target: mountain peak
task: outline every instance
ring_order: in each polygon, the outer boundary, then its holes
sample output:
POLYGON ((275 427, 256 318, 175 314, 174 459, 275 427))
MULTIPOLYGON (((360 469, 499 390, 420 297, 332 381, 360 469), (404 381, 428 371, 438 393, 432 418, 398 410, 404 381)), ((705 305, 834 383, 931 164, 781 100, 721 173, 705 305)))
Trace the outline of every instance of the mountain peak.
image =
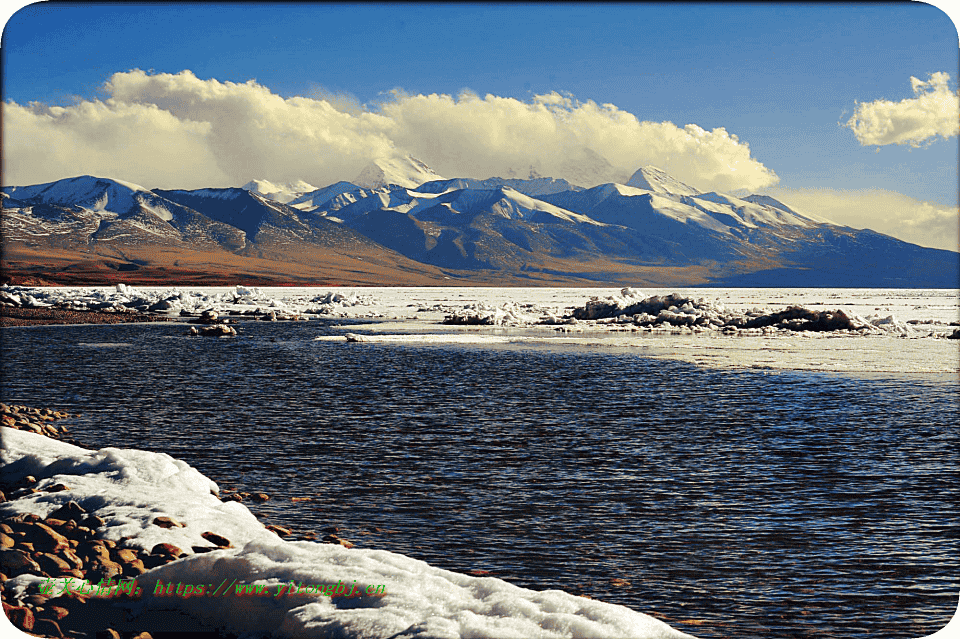
POLYGON ((657 193, 688 196, 699 195, 700 191, 677 180, 659 168, 648 165, 637 170, 625 185, 657 193))
POLYGON ((431 168, 421 161, 408 155, 400 158, 380 159, 370 163, 352 182, 358 186, 371 189, 391 185, 395 185, 407 188, 415 188, 426 182, 446 179, 433 172, 431 168))
POLYGON ((84 175, 71 178, 67 178, 48 183, 21 187, 4 187, 4 192, 16 199, 25 201, 29 200, 46 204, 79 206, 96 210, 107 210, 119 213, 126 212, 138 204, 138 197, 153 195, 150 191, 139 185, 115 179, 84 175))
POLYGON ((265 180, 252 180, 239 188, 251 192, 256 193, 269 199, 282 203, 288 203, 298 198, 307 193, 318 190, 316 187, 302 180, 298 180, 294 182, 280 183, 275 183, 265 180))

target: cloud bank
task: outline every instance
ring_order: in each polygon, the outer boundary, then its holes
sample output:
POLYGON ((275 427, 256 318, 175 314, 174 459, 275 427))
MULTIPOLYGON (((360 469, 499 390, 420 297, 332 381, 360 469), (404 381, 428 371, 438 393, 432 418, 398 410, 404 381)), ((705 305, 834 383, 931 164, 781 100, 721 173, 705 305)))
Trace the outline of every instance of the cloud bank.
POLYGON ((255 178, 283 182, 301 180, 318 185, 355 178, 370 161, 413 155, 445 177, 527 177, 532 171, 585 186, 627 179, 638 168, 651 163, 700 190, 758 189, 778 183, 777 175, 750 156, 749 146, 722 128, 707 131, 692 123, 681 128, 669 122, 645 122, 611 104, 598 105, 555 93, 536 96, 529 102, 490 95, 410 95, 395 90, 378 107, 367 110, 329 96, 283 98, 253 81, 239 83, 198 79, 190 70, 175 74, 150 74, 137 70, 114 74, 103 88, 105 97, 65 107, 8 102, 2 106, 6 184, 35 184, 86 173, 127 180, 148 187, 237 186, 255 178))
POLYGON ((838 224, 860 229, 867 228, 912 243, 928 247, 957 251, 960 243, 960 211, 956 208, 936 203, 924 202, 896 192, 880 189, 853 191, 826 189, 793 189, 776 188, 766 191, 772 196, 798 211, 816 214, 838 224))
POLYGON ((881 99, 873 102, 858 103, 854 115, 843 125, 852 130, 860 143, 865 146, 897 144, 918 147, 923 142, 940 136, 945 139, 958 135, 960 112, 960 96, 949 88, 950 74, 940 72, 931 74, 926 82, 911 76, 910 80, 915 97, 895 102, 881 99))

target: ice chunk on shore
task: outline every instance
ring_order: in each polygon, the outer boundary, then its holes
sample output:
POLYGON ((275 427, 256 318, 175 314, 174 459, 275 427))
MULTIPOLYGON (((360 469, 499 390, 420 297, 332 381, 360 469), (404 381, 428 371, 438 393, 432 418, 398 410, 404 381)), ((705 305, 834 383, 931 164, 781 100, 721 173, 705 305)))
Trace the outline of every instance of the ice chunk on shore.
MULTIPOLYGON (((112 448, 90 451, 32 433, 2 427, 2 480, 12 483, 30 473, 40 480, 40 485, 63 482, 70 490, 31 494, 0 505, 4 513, 33 512, 43 517, 71 499, 107 521, 105 537, 147 548, 164 541, 185 549, 206 544, 200 534, 209 530, 229 538, 235 548, 188 555, 142 574, 137 581, 144 595, 128 604, 134 616, 149 610, 169 611, 172 617, 187 614, 227 632, 284 637, 334 637, 375 639, 401 636, 443 638, 479 637, 560 639, 565 638, 691 638, 654 618, 620 606, 592 600, 555 590, 539 592, 520 588, 497 578, 460 575, 396 553, 303 541, 285 541, 263 527, 243 504, 235 502, 221 503, 211 492, 216 484, 182 461, 160 453, 112 448), (156 583, 171 584, 258 584, 268 586, 268 594, 256 596, 155 596, 156 583), (383 586, 385 595, 352 597, 301 592, 298 586, 342 583, 383 586), (157 515, 170 516, 186 526, 164 529, 151 523, 157 515), (288 591, 291 581, 298 585, 296 593, 288 591)), ((21 575, 6 582, 3 587, 21 590, 36 588, 41 578, 21 575)))

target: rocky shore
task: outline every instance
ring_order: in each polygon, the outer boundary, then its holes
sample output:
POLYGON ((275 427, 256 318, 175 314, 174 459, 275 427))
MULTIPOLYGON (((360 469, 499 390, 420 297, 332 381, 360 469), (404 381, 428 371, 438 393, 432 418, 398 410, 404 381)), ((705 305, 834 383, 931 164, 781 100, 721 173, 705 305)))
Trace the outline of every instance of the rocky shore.
MULTIPOLYGON (((63 506, 44 517, 29 513, 14 514, 0 506, 0 592, 4 614, 17 627, 32 634, 47 637, 146 639, 193 633, 208 637, 231 637, 236 635, 219 633, 183 616, 177 616, 175 628, 170 626, 170 617, 157 612, 129 620, 126 607, 117 604, 136 595, 116 589, 117 582, 131 582, 149 570, 189 555, 234 547, 229 539, 213 531, 201 533, 208 545, 182 549, 170 543, 158 543, 149 551, 118 541, 102 538, 105 521, 70 499, 63 506), (49 593, 14 594, 6 582, 20 575, 34 575, 42 579, 73 578, 74 587, 63 593, 63 587, 49 593), (89 585, 81 588, 84 579, 89 585)), ((67 427, 55 422, 75 416, 60 411, 0 404, 1 425, 78 445, 67 427)), ((0 505, 41 491, 51 492, 69 491, 70 487, 62 483, 42 486, 35 477, 27 476, 11 483, 0 483, 0 505)), ((222 501, 264 501, 270 498, 266 493, 239 493, 216 495, 222 501)), ((181 523, 170 517, 158 516, 151 523, 164 530, 182 527, 181 523)), ((321 540, 350 548, 354 545, 330 533, 321 540)), ((267 524, 266 528, 283 537, 292 535, 291 529, 267 524)), ((318 540, 315 532, 295 534, 297 539, 318 540)))

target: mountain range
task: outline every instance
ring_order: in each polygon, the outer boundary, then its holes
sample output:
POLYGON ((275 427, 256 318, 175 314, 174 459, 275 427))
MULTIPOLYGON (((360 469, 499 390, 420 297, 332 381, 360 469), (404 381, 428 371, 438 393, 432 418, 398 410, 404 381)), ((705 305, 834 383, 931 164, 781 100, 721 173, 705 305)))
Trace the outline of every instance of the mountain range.
POLYGON ((355 180, 318 188, 303 181, 283 185, 256 179, 241 187, 185 190, 149 189, 115 179, 81 176, 38 185, 2 187, 3 279, 71 284, 117 283, 443 285, 448 284, 614 286, 958 287, 960 253, 921 247, 869 230, 854 230, 791 208, 766 195, 737 196, 696 190, 654 167, 639 168, 625 184, 608 183, 586 188, 553 177, 444 179, 420 161, 410 158, 370 164, 355 180))

